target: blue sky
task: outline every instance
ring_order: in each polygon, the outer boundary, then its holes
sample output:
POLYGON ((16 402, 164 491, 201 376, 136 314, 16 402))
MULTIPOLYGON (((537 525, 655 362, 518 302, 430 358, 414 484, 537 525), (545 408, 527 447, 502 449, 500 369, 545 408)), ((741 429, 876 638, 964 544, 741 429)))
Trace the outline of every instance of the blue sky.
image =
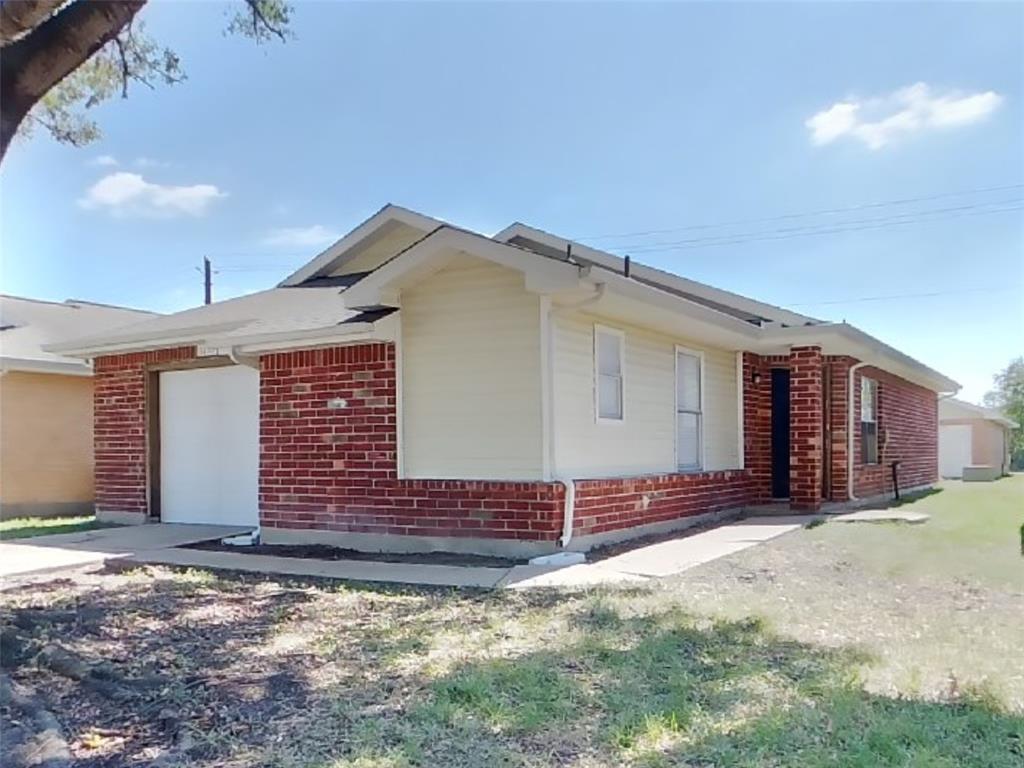
POLYGON ((216 264, 215 295, 223 297, 268 287, 389 200, 490 234, 516 219, 704 281, 824 318, 847 320, 961 381, 969 399, 981 398, 995 372, 1024 350, 1024 126, 1024 6, 1017 4, 831 4, 497 5, 296 3, 294 42, 261 46, 221 34, 231 4, 154 2, 141 14, 152 34, 181 55, 189 80, 172 88, 134 88, 128 101, 115 100, 95 110, 105 137, 84 150, 61 146, 41 135, 11 148, 0 172, 0 237, 3 292, 57 299, 70 296, 170 311, 199 303, 203 286, 195 268, 207 254, 216 264), (668 230, 652 235, 598 236, 668 230), (835 209, 842 212, 778 218, 835 209))

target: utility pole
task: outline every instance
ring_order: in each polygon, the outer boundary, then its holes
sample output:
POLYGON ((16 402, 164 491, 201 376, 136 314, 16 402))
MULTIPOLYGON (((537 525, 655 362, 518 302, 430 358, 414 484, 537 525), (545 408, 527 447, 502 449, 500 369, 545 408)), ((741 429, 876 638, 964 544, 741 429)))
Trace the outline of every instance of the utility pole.
POLYGON ((210 259, 208 257, 204 257, 204 304, 209 305, 212 301, 212 267, 210 259))

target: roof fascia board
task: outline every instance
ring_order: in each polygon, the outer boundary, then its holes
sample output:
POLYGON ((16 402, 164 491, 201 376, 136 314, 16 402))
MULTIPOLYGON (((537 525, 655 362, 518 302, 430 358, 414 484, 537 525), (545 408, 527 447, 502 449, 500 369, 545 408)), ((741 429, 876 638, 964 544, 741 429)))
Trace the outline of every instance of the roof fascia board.
POLYGON ((75 357, 89 358, 108 351, 114 353, 128 351, 139 351, 179 344, 202 343, 206 338, 219 333, 226 333, 242 327, 253 320, 249 319, 216 324, 190 326, 147 333, 138 333, 106 334, 76 339, 42 346, 43 351, 75 357))
POLYGON ((348 233, 279 283, 278 287, 294 286, 311 277, 357 245, 367 237, 390 221, 397 221, 428 232, 442 225, 441 221, 396 205, 388 204, 358 225, 348 233))
POLYGON ((846 322, 810 326, 788 327, 770 327, 761 329, 759 351, 773 353, 781 346, 820 346, 826 354, 847 354, 871 365, 888 371, 940 393, 954 393, 960 389, 959 383, 846 322))
POLYGON ((312 341, 319 345, 327 345, 337 343, 349 343, 356 340, 374 339, 384 341, 389 339, 389 334, 385 332, 374 323, 368 322, 338 324, 301 331, 286 331, 233 337, 229 336, 211 337, 206 341, 207 346, 219 349, 236 348, 244 352, 254 352, 272 349, 307 348, 312 341))
POLYGON ((54 374, 88 377, 93 376, 93 370, 86 362, 78 360, 70 360, 66 361, 29 358, 0 357, 0 372, 20 372, 54 374))
MULTIPOLYGON (((770 317, 780 322, 792 325, 802 325, 808 322, 816 322, 814 318, 674 274, 633 260, 630 268, 637 277, 663 283, 678 290, 689 292, 709 300, 732 306, 740 310, 765 317, 770 317)), ((494 239, 504 242, 518 236, 530 238, 554 248, 564 249, 567 243, 572 242, 573 255, 617 271, 622 271, 624 261, 621 257, 557 236, 517 222, 494 235, 494 239)))
POLYGON ((605 283, 610 291, 641 301, 648 304, 673 311, 703 322, 720 326, 736 334, 748 341, 757 340, 759 328, 752 324, 698 303, 631 279, 610 270, 600 268, 590 272, 587 280, 595 284, 605 283))

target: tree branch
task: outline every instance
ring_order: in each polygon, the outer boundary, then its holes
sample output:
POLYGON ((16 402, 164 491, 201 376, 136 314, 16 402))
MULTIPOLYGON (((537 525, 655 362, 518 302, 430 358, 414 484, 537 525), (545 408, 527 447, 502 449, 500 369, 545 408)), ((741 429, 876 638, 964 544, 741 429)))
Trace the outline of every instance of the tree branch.
POLYGON ((5 46, 36 27, 68 0, 4 0, 0 6, 0 45, 5 46))
POLYGON ((23 37, 3 48, 0 57, 0 160, 6 151, 25 115, 46 93, 116 36, 145 4, 147 0, 74 0, 23 37))
POLYGON ((284 30, 276 26, 269 21, 263 11, 261 5, 261 0, 245 0, 251 11, 253 18, 253 38, 259 41, 259 29, 261 25, 269 32, 277 36, 283 42, 287 42, 287 36, 284 30))

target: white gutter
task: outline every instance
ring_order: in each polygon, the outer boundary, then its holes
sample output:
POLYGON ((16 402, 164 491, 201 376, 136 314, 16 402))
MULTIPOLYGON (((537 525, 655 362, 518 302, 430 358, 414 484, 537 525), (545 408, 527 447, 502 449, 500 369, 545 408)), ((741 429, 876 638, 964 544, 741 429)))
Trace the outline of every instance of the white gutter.
POLYGON ((556 461, 556 439, 557 431, 555 424, 557 409, 554 402, 554 377, 553 326, 552 319, 561 314, 583 308, 597 303, 604 297, 607 287, 605 282, 595 283, 595 293, 578 302, 549 309, 548 316, 548 380, 550 412, 549 428, 550 432, 549 443, 552 476, 565 487, 565 491, 562 534, 558 542, 562 548, 568 547, 573 535, 575 505, 575 480, 570 477, 559 477, 556 461))
POLYGON ((847 468, 848 500, 853 501, 857 500, 854 488, 854 437, 855 395, 854 388, 855 372, 870 363, 864 362, 859 362, 850 367, 848 374, 848 387, 847 391, 848 403, 847 448, 847 468))
POLYGON ((89 377, 93 375, 93 368, 87 363, 79 359, 65 360, 30 358, 0 357, 0 372, 19 372, 46 373, 76 376, 89 377))
POLYGON ((59 343, 42 345, 42 349, 47 352, 76 357, 88 358, 127 351, 142 351, 184 344, 202 344, 206 338, 219 333, 227 333, 238 329, 252 321, 250 319, 215 324, 190 326, 147 332, 149 333, 127 332, 90 336, 59 343))

